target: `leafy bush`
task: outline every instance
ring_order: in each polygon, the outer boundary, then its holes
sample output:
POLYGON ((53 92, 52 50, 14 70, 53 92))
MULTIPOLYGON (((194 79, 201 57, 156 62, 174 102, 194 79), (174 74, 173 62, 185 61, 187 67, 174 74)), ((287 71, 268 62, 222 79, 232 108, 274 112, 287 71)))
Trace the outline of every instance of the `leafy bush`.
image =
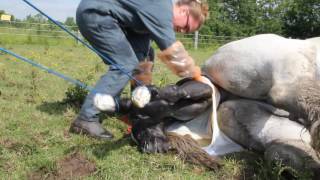
POLYGON ((63 103, 70 104, 68 105, 74 106, 78 108, 80 108, 84 101, 86 96, 88 95, 88 90, 80 86, 71 86, 73 87, 69 87, 65 93, 66 97, 63 99, 63 103))

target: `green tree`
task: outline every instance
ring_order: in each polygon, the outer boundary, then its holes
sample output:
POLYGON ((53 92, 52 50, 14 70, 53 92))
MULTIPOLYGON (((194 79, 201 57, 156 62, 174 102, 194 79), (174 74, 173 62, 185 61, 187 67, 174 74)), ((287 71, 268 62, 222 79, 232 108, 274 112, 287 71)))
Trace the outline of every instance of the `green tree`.
POLYGON ((297 0, 293 1, 287 0, 283 3, 285 4, 284 9, 284 14, 282 18, 285 34, 294 38, 306 38, 310 37, 319 36, 320 34, 320 1, 318 0, 297 0))
POLYGON ((64 23, 65 25, 70 26, 71 29, 76 31, 78 29, 74 19, 73 17, 67 17, 65 22, 64 23))
POLYGON ((246 36, 250 35, 255 34, 256 30, 256 26, 258 18, 258 7, 256 1, 242 0, 213 0, 209 2, 210 14, 210 18, 207 24, 208 28, 203 28, 207 31, 210 30, 214 35, 219 36, 246 36))
POLYGON ((4 10, 0 10, 0 16, 3 14, 5 14, 5 11, 4 10))
POLYGON ((45 23, 47 22, 46 18, 39 13, 40 14, 32 15, 28 15, 25 20, 26 22, 31 23, 45 23))
POLYGON ((258 18, 256 28, 256 33, 260 34, 263 33, 268 33, 283 34, 283 23, 281 17, 281 13, 282 15, 283 8, 282 4, 283 0, 259 0, 258 3, 258 18))

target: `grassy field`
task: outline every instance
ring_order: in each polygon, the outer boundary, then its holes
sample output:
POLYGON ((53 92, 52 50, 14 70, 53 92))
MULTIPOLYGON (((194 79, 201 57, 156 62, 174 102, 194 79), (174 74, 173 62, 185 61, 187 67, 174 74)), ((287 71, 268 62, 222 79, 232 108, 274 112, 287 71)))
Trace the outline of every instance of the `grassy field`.
MULTIPOLYGON (((116 135, 115 140, 108 142, 99 141, 83 136, 69 134, 68 129, 71 122, 75 117, 79 109, 64 103, 65 94, 70 84, 59 78, 35 68, 8 55, 0 53, 0 179, 127 179, 267 179, 280 179, 278 175, 283 169, 277 166, 269 167, 257 154, 249 153, 234 154, 223 158, 225 165, 222 169, 216 172, 209 171, 201 167, 188 164, 171 154, 166 155, 158 154, 143 154, 139 152, 128 136, 124 136, 127 127, 115 117, 106 117, 103 124, 116 135)), ((46 66, 92 85, 102 73, 106 72, 106 67, 98 57, 83 47, 72 43, 65 45, 52 45, 22 44, 18 45, 1 43, 0 39, 1 46, 11 50, 23 56, 34 60, 46 66)), ((178 80, 164 66, 157 61, 154 76, 154 84, 161 86, 178 80)), ((214 48, 203 50, 191 50, 192 56, 196 58, 199 65, 212 54, 214 48)), ((126 89, 124 95, 128 94, 126 89)))

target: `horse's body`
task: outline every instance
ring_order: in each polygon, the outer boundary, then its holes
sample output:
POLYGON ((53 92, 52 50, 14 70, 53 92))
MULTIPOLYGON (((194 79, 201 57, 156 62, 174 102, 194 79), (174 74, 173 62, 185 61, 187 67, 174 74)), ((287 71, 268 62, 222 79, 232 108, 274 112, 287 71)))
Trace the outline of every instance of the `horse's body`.
POLYGON ((320 69, 318 69, 320 62, 320 50, 314 42, 318 39, 308 40, 287 39, 276 35, 268 34, 264 34, 251 37, 229 43, 218 49, 204 64, 203 70, 213 81, 216 84, 232 94, 245 98, 264 101, 278 108, 284 109, 290 113, 294 119, 304 119, 306 127, 311 130, 313 148, 320 149, 319 123, 320 105, 320 94, 319 75, 320 69))
MULTIPOLYGON (((306 166, 301 160, 307 157, 313 161, 309 167, 319 170, 318 160, 313 149, 309 144, 311 140, 317 150, 320 145, 315 142, 319 137, 320 92, 319 80, 319 49, 314 45, 315 39, 309 41, 288 39, 274 35, 260 35, 229 43, 218 49, 204 65, 203 72, 216 84, 232 95, 237 96, 222 103, 218 109, 218 123, 224 134, 243 147, 252 150, 265 153, 266 158, 270 160, 278 158, 290 163, 299 168, 306 166), (289 119, 289 113, 292 119, 307 120, 304 126, 289 119), (311 131, 311 136, 305 128, 306 125, 311 131)), ((183 87, 178 92, 192 92, 193 96, 184 96, 189 108, 178 108, 181 95, 177 96, 174 91, 166 91, 166 96, 160 97, 157 101, 164 102, 171 93, 170 99, 175 99, 176 108, 162 118, 167 121, 171 114, 180 114, 187 115, 195 108, 195 112, 199 113, 199 111, 208 112, 208 103, 199 103, 199 98, 206 87, 201 88, 196 82, 194 86, 189 81, 187 89, 180 84, 174 90, 183 87), (192 106, 193 100, 198 106, 192 106), (189 111, 184 114, 184 110, 189 111), (189 97, 198 97, 193 99, 189 97)), ((140 146, 148 152, 162 152, 167 150, 170 139, 166 139, 165 133, 158 133, 164 130, 163 125, 145 125, 142 120, 136 127, 136 138, 140 138, 140 146), (165 143, 163 147, 160 142, 165 143)), ((147 106, 146 110, 150 120, 154 116, 158 123, 159 113, 149 114, 147 112, 159 112, 159 106, 147 106)), ((183 121, 190 121, 190 119, 183 117, 183 121)), ((176 147, 179 152, 179 143, 176 147)), ((192 117, 192 121, 198 118, 192 117)), ((187 105, 182 102, 181 106, 187 105)), ((179 120, 179 116, 174 118, 179 120)), ((185 95, 189 93, 181 93, 185 95)), ((208 99, 207 95, 204 99, 208 99)))
POLYGON ((221 104, 218 110, 218 118, 220 130, 231 139, 245 148, 251 150, 264 154, 265 161, 274 162, 280 162, 284 165, 290 166, 296 169, 301 170, 305 168, 310 169, 315 173, 314 176, 319 176, 320 165, 316 153, 310 144, 311 138, 308 130, 306 129, 300 124, 289 119, 287 113, 262 102, 245 99, 234 99, 232 100, 227 100, 221 104))
POLYGON ((302 40, 288 39, 275 35, 268 34, 264 35, 259 35, 226 44, 220 48, 205 62, 203 71, 211 77, 216 84, 233 94, 252 99, 268 100, 278 99, 282 97, 275 98, 275 96, 285 95, 282 92, 293 86, 299 84, 298 80, 309 79, 316 79, 316 61, 317 51, 316 47, 308 41, 302 40))
POLYGON ((319 80, 320 76, 320 37, 314 37, 316 38, 312 38, 305 40, 308 41, 316 46, 317 50, 317 57, 316 61, 317 69, 317 76, 319 80))

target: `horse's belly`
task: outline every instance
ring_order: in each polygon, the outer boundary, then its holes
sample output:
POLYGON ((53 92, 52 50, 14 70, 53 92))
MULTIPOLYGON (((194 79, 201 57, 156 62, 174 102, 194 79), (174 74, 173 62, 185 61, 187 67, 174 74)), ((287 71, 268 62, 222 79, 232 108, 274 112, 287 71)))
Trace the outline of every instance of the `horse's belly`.
POLYGON ((307 143, 310 143, 310 135, 308 131, 301 125, 295 122, 288 119, 287 115, 282 114, 283 117, 278 116, 278 113, 275 113, 277 109, 267 104, 261 102, 243 99, 238 99, 236 100, 232 100, 226 101, 220 105, 218 112, 219 122, 219 126, 224 133, 234 141, 249 149, 251 148, 259 151, 263 151, 269 143, 279 140, 301 140, 307 143))
MULTIPOLYGON (((249 130, 252 136, 255 137, 265 146, 269 143, 276 140, 283 139, 298 140, 302 140, 307 143, 310 143, 311 140, 310 135, 307 129, 306 129, 301 125, 297 123, 286 118, 276 117, 278 116, 271 115, 268 119, 267 121, 257 121, 255 122, 255 126, 247 127, 249 130)), ((266 117, 260 117, 263 119, 266 117)))

